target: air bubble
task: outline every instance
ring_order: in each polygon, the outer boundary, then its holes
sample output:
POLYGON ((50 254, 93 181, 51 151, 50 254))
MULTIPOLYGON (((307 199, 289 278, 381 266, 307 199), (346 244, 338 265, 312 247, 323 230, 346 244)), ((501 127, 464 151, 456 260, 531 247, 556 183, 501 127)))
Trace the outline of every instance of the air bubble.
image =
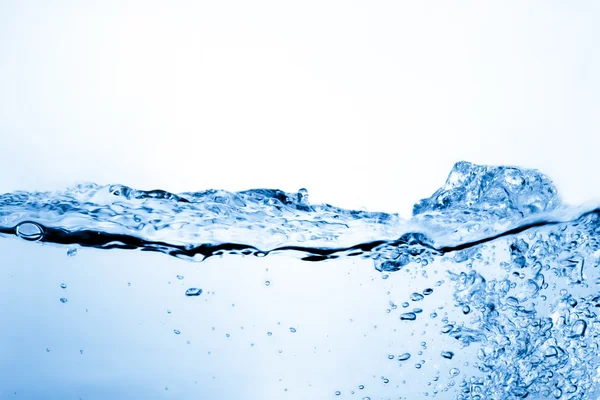
POLYGON ((199 288, 190 288, 186 290, 185 295, 188 296, 198 296, 202 294, 203 290, 199 288))
POLYGON ((411 301, 420 301, 424 299, 424 296, 422 294, 416 293, 412 293, 410 296, 411 301))
POLYGON ((21 238, 28 241, 37 241, 43 238, 44 232, 41 226, 33 222, 22 222, 16 227, 15 231, 17 235, 21 238))
POLYGON ((60 298, 60 302, 63 303, 63 304, 68 302, 68 299, 66 298, 60 298))
POLYGON ((416 320, 416 314, 412 312, 408 312, 410 313, 403 313, 400 317, 401 320, 413 321, 416 320))

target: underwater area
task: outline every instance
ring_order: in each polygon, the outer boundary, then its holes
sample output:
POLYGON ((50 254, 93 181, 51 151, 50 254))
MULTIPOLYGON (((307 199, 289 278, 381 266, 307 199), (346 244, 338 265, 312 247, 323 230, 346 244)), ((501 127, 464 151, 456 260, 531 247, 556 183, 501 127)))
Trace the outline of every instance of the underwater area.
POLYGON ((344 209, 327 204, 311 204, 307 189, 292 194, 273 189, 254 189, 235 193, 217 190, 173 194, 162 190, 144 191, 117 184, 104 186, 88 183, 55 192, 16 192, 0 195, 0 249, 3 261, 1 278, 0 399, 423 399, 597 399, 600 395, 600 209, 599 205, 565 206, 550 178, 538 171, 509 166, 484 166, 462 161, 455 164, 444 185, 430 197, 415 204, 412 216, 344 209))

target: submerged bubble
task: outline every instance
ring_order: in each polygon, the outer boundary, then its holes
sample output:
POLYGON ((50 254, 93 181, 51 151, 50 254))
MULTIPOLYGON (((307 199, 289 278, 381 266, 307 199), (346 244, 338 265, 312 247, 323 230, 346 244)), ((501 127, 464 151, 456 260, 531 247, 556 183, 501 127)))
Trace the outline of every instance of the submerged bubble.
POLYGON ((411 355, 410 353, 404 353, 398 356, 398 358, 399 361, 405 361, 409 359, 410 359, 411 355))
POLYGON ((265 280, 265 285, 268 286, 270 286, 271 282, 267 280, 266 282, 265 280))
POLYGON ((199 288, 190 288, 186 290, 185 295, 188 296, 198 296, 202 294, 203 290, 199 288))
POLYGON ((289 329, 291 333, 296 333, 296 329, 292 327, 289 328, 289 329))
POLYGON ((22 222, 16 227, 15 232, 19 237, 25 240, 32 241, 37 241, 43 238, 44 232, 41 226, 33 222, 22 222))
POLYGON ((400 317, 401 320, 405 320, 412 321, 416 320, 416 314, 412 312, 407 312, 409 313, 403 313, 400 317))
POLYGON ((60 286, 62 289, 66 289, 67 288, 67 284, 65 283, 61 283, 60 286))
POLYGON ((454 357, 454 353, 450 351, 443 351, 441 354, 442 357, 448 359, 452 359, 454 357))
POLYGON ((176 335, 180 335, 181 332, 179 330, 175 329, 173 331, 176 335))
POLYGON ((63 304, 68 302, 68 299, 63 297, 64 298, 60 298, 60 302, 63 303, 63 304))
POLYGON ((184 278, 184 276, 182 275, 176 275, 176 278, 179 280, 183 280, 184 278))
POLYGON ((77 249, 75 248, 69 248, 67 252, 67 256, 72 257, 76 256, 77 254, 77 249))
POLYGON ((410 296, 411 301, 420 301, 424 299, 424 296, 422 294, 416 293, 412 293, 410 296))

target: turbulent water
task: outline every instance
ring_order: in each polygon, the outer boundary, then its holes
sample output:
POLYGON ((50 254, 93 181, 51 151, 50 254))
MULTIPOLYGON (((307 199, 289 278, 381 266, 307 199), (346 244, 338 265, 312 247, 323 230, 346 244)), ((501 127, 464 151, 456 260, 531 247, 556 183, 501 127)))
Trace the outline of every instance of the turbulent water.
MULTIPOLYGON (((325 204, 310 204, 306 189, 293 194, 264 188, 233 193, 219 190, 175 194, 160 190, 142 191, 120 185, 83 184, 61 192, 16 192, 0 195, 0 234, 69 248, 70 255, 83 248, 136 250, 157 252, 192 261, 202 261, 215 256, 242 255, 260 257, 291 254, 308 262, 355 258, 370 259, 385 280, 393 273, 404 273, 411 279, 410 290, 399 295, 404 301, 390 303, 386 311, 396 316, 400 336, 408 331, 423 338, 420 348, 388 355, 406 377, 427 375, 418 397, 469 399, 516 399, 520 398, 593 399, 600 397, 600 289, 600 208, 563 206, 551 180, 538 171, 505 166, 496 167, 460 162, 455 165, 443 187, 414 206, 412 219, 404 219, 396 214, 348 210, 325 204), (457 360, 462 353, 461 365, 443 362, 457 360)), ((182 296, 203 296, 202 287, 190 287, 182 296)), ((358 387, 350 393, 335 391, 334 396, 357 395, 362 389, 358 387)))

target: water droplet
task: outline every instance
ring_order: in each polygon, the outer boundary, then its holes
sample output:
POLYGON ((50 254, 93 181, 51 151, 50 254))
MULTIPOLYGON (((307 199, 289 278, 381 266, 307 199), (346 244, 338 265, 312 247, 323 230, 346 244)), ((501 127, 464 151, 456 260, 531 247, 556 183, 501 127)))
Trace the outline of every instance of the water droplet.
POLYGON ((357 387, 361 390, 364 389, 364 385, 360 384, 362 385, 360 385, 357 387))
POLYGON ((202 295, 203 290, 199 288, 190 288, 186 290, 185 295, 188 296, 199 296, 201 293, 202 295))
POLYGON ((25 240, 32 241, 37 241, 42 239, 44 232, 41 226, 33 222, 22 222, 16 227, 15 232, 19 237, 25 240))
POLYGON ((336 396, 340 396, 341 394, 341 392, 340 391, 336 391, 335 394, 336 396))
POLYGON ((170 314, 173 312, 171 310, 167 310, 167 313, 170 314))
POLYGON ((292 327, 290 327, 290 332, 292 333, 296 333, 296 329, 292 327))
POLYGON ((268 337, 269 336, 272 336, 272 332, 267 332, 268 337))
POLYGON ((50 352, 50 349, 48 348, 46 348, 46 352, 50 352))
POLYGON ((71 248, 67 250, 67 256, 72 257, 76 256, 77 254, 77 249, 75 248, 71 248))
POLYGON ((176 335, 180 335, 181 332, 179 330, 175 329, 173 331, 176 335))
POLYGON ((427 288, 423 290, 423 295, 428 296, 426 295, 431 295, 433 293, 433 289, 431 288, 427 288))
POLYGON ((61 283, 60 287, 63 289, 66 289, 67 288, 67 284, 65 283, 61 283))
POLYGON ((271 282, 267 280, 266 282, 265 280, 265 285, 268 286, 270 286, 271 282))
POLYGON ((226 338, 230 338, 230 334, 228 333, 224 336, 226 336, 226 338))
POLYGON ((450 351, 443 351, 442 353, 441 351, 441 356, 444 358, 448 359, 452 359, 454 355, 454 353, 450 351))
POLYGON ((83 355, 83 349, 82 349, 79 351, 81 355, 82 353, 83 355))
POLYGON ((179 280, 183 280, 184 278, 185 277, 181 275, 177 275, 176 278, 179 280))
POLYGON ((398 358, 399 361, 405 361, 409 359, 410 359, 411 355, 410 353, 404 353, 398 356, 398 358))
POLYGON ((450 368, 449 374, 450 376, 454 377, 460 374, 460 370, 456 368, 452 368, 451 370, 450 368))
POLYGON ((63 303, 63 304, 68 302, 68 299, 66 298, 60 298, 60 302, 63 303))
POLYGON ((464 307, 463 305, 462 311, 464 315, 469 314, 471 310, 470 306, 466 305, 464 307))
POLYGON ((390 354, 389 353, 388 358, 389 360, 393 360, 394 359, 394 355, 390 354))
POLYGON ((407 312, 409 313, 404 313, 400 316, 400 320, 403 320, 412 321, 416 320, 416 314, 411 312, 407 312))

